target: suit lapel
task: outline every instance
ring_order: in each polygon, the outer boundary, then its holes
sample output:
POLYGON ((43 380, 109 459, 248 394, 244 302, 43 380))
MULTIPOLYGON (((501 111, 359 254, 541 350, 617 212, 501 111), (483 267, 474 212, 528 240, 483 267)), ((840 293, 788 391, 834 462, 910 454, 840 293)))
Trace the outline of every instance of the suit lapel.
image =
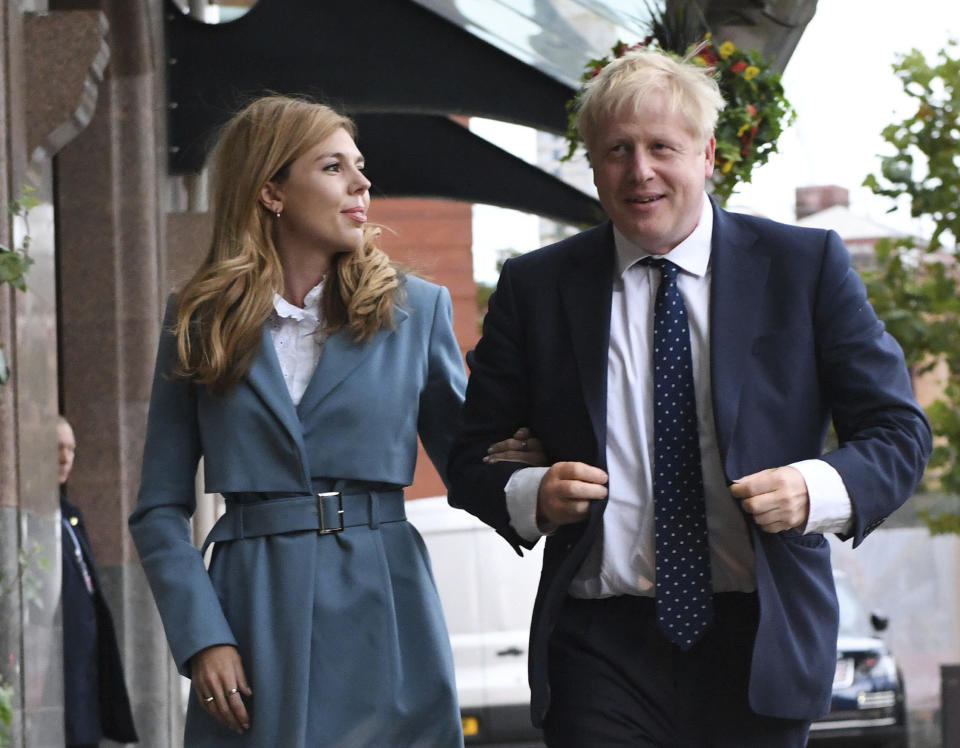
POLYGON ((726 465, 731 436, 736 425, 744 368, 748 364, 769 270, 769 258, 763 248, 757 245, 757 236, 735 221, 714 203, 714 221, 712 245, 711 319, 710 326, 711 349, 710 358, 714 415, 721 454, 726 465))
POLYGON ((570 266, 560 279, 560 292, 568 326, 571 332, 573 354, 576 360, 586 406, 595 434, 601 464, 605 464, 607 376, 611 300, 614 262, 614 249, 612 225, 608 222, 593 230, 575 255, 570 259, 570 266))
POLYGON ((363 363, 382 343, 396 332, 409 316, 408 312, 395 305, 394 310, 395 329, 379 329, 370 340, 363 342, 356 342, 347 329, 340 329, 325 341, 320 360, 297 408, 297 412, 301 420, 316 408, 343 380, 363 363))

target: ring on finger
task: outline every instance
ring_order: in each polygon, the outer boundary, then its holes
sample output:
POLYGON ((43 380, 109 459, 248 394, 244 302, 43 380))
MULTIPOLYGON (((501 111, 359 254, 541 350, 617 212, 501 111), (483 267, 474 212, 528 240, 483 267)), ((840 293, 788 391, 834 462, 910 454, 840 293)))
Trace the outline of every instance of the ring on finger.
POLYGON ((523 439, 525 440, 521 440, 521 451, 526 451, 527 449, 527 440, 523 439))
POLYGON ((227 693, 228 697, 230 695, 236 695, 239 693, 239 689, 235 687, 228 692, 227 693))
POLYGON ((214 702, 215 698, 213 695, 206 697, 202 697, 203 702, 206 703, 214 702))

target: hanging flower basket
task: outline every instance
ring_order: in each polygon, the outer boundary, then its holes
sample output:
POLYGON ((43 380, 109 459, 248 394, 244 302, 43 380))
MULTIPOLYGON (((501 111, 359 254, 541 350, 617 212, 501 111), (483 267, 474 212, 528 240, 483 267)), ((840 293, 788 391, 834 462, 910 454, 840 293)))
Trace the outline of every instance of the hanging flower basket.
MULTIPOLYGON (((777 149, 777 141, 785 127, 793 122, 796 114, 785 97, 780 76, 756 51, 738 49, 730 40, 715 46, 709 32, 700 43, 688 47, 683 58, 704 66, 706 72, 716 77, 727 106, 719 114, 716 130, 716 164, 711 184, 713 193, 722 203, 726 202, 738 184, 750 181, 755 167, 764 164, 777 149)), ((581 79, 584 83, 592 79, 613 59, 621 57, 629 51, 642 48, 663 49, 653 35, 631 46, 619 40, 611 49, 611 55, 588 61, 581 79)), ((570 160, 582 142, 574 124, 579 98, 579 93, 568 102, 567 154, 561 160, 570 160)), ((681 59, 674 51, 665 52, 681 59)))

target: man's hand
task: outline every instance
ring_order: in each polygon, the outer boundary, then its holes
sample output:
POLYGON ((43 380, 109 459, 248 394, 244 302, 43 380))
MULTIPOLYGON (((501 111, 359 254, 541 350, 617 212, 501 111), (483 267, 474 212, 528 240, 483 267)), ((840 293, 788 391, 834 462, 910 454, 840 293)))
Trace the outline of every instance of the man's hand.
POLYGON ((805 480, 799 471, 791 467, 781 467, 761 471, 735 480, 730 488, 733 497, 740 500, 742 509, 752 516, 754 521, 763 531, 773 533, 793 528, 802 529, 806 524, 809 513, 809 497, 805 480))
POLYGON ((239 655, 236 648, 230 645, 214 645, 199 651, 190 658, 190 673, 196 695, 202 707, 224 725, 235 732, 240 733, 249 728, 249 717, 242 697, 252 697, 252 692, 247 683, 239 655))
POLYGON ((580 462, 559 462, 552 465, 544 475, 539 486, 537 504, 537 520, 541 526, 553 527, 582 521, 587 517, 590 502, 607 497, 606 483, 609 478, 604 471, 596 467, 580 462))

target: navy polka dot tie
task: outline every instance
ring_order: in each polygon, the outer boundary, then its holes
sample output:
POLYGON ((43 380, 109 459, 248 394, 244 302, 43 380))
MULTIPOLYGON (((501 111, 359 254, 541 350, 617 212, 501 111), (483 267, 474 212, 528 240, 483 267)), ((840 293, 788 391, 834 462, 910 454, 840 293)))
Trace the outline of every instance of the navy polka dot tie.
POLYGON ((708 542, 689 331, 685 306, 677 285, 678 267, 667 259, 649 257, 640 261, 661 271, 654 312, 654 471, 656 611, 658 625, 668 639, 683 649, 688 649, 703 635, 712 620, 712 591, 708 542))

